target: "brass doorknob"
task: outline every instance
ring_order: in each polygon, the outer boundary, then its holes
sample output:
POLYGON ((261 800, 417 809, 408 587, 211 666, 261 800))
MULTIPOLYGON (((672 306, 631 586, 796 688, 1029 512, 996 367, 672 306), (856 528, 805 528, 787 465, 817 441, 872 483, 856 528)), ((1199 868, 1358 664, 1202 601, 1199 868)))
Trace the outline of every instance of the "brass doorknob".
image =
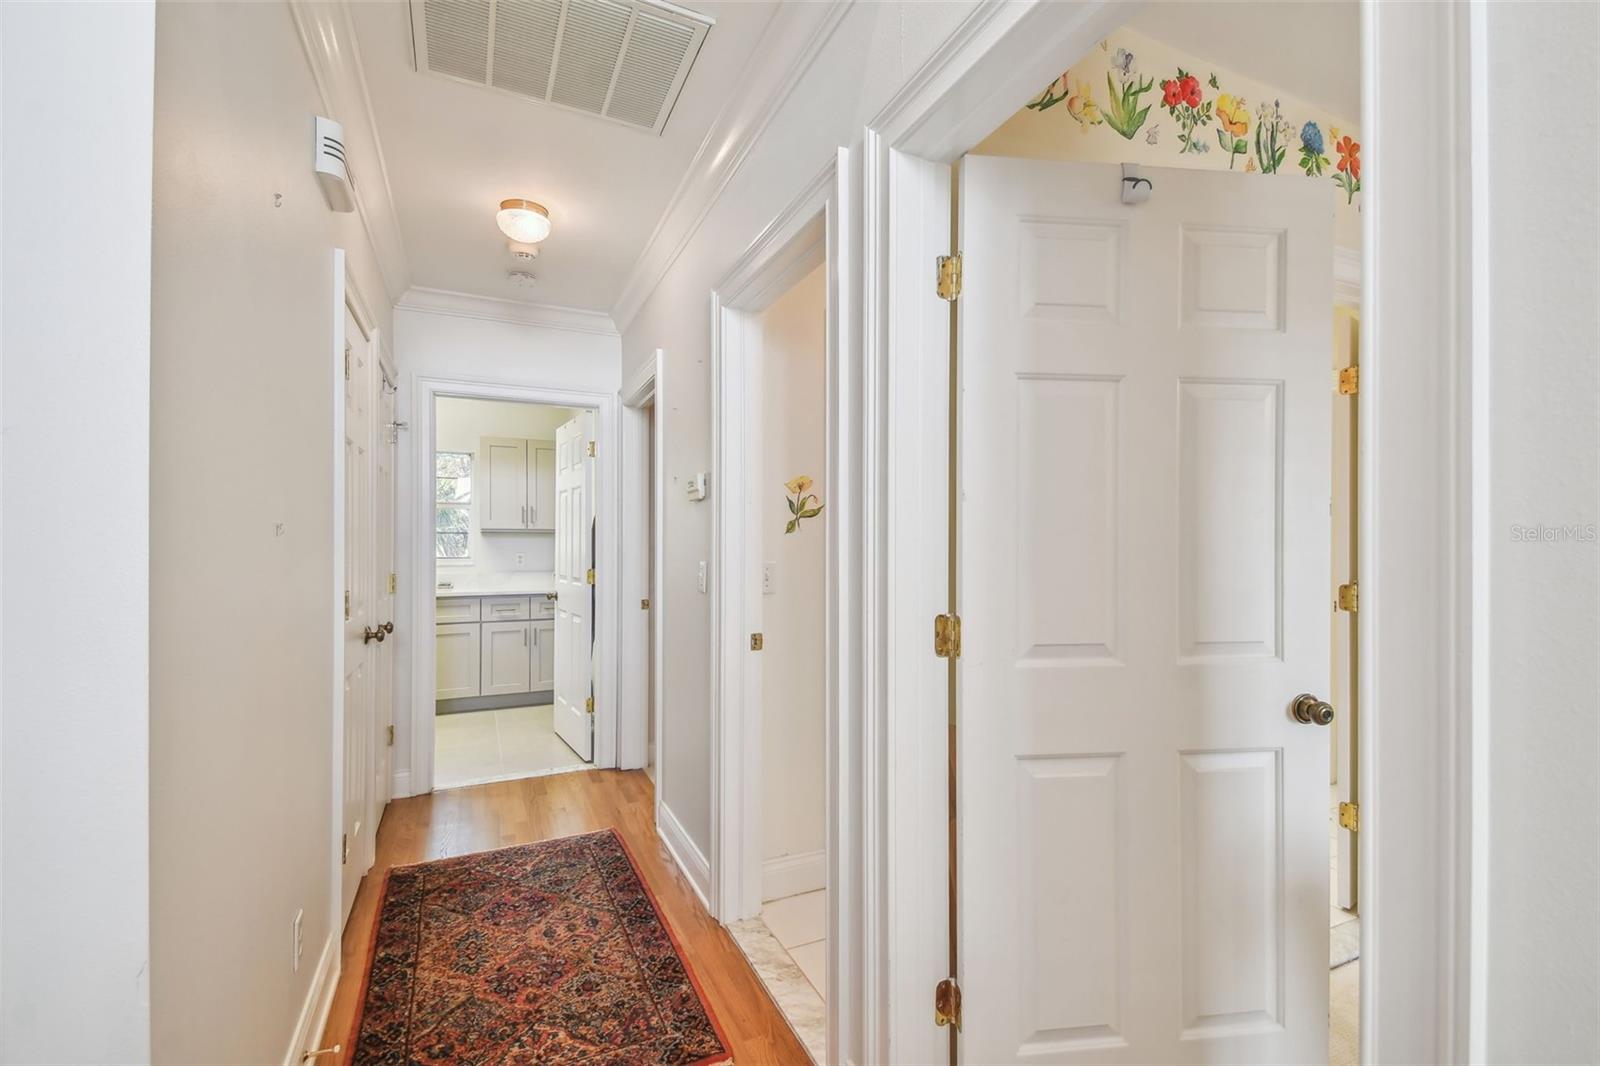
POLYGON ((391 621, 383 623, 380 627, 385 634, 392 634, 394 630, 394 623, 391 621))
POLYGON ((1335 716, 1334 708, 1328 703, 1309 693, 1303 693, 1295 698, 1291 706, 1292 716, 1301 723, 1325 726, 1331 724, 1335 716))
POLYGON ((370 627, 365 627, 363 635, 363 644, 369 643, 375 640, 380 643, 385 639, 386 633, 385 629, 381 626, 375 629, 370 627))

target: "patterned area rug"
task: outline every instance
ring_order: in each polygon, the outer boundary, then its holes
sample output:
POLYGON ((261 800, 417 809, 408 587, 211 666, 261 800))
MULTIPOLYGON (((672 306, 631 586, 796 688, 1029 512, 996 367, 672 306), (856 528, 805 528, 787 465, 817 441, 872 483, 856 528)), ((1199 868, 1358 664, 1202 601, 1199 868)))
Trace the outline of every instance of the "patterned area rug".
POLYGON ((730 1062, 727 1044, 617 832, 604 831, 392 869, 386 878, 353 1050, 356 1065, 579 1063, 607 1066, 717 1064, 730 1062))

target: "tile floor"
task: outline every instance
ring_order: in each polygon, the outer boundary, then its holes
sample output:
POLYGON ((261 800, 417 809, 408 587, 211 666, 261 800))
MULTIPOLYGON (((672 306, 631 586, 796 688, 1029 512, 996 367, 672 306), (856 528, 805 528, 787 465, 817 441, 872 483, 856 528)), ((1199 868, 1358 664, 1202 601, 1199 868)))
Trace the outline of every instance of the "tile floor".
POLYGON ((822 999, 826 1002, 826 890, 812 892, 768 902, 763 905, 761 920, 799 968, 822 999))
POLYGON ((435 716, 435 789, 444 789, 533 776, 562 771, 590 769, 590 764, 585 762, 554 733, 552 726, 552 704, 468 712, 435 716))

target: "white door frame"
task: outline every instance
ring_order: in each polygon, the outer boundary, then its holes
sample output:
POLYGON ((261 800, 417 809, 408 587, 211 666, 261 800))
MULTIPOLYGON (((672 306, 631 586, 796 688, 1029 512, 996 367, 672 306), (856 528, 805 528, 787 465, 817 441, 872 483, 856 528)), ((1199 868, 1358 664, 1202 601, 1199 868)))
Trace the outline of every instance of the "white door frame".
MULTIPOLYGON (((1360 427, 1361 738, 1362 1061, 1464 1061, 1482 1049, 1481 1032, 1468 1032, 1468 1006, 1483 985, 1485 828, 1470 785, 1484 753, 1482 650, 1487 582, 1473 546, 1487 538, 1483 489, 1486 324, 1471 317, 1470 290, 1486 260, 1486 228, 1471 224, 1486 195, 1470 183, 1471 129, 1484 107, 1474 5, 1364 4, 1363 9, 1363 127, 1368 159, 1364 209, 1363 412, 1360 427)), ((860 360, 868 402, 861 409, 865 478, 888 477, 863 513, 866 645, 885 665, 885 677, 864 683, 866 736, 883 738, 861 765, 865 820, 862 994, 882 1009, 868 1011, 849 1051, 864 1061, 946 1061, 947 1033, 928 1024, 933 984, 945 975, 944 895, 916 887, 944 883, 944 665, 931 655, 931 616, 943 607, 945 493, 918 476, 919 465, 948 450, 948 310, 930 299, 934 255, 949 252, 949 165, 1133 12, 1132 4, 985 0, 868 125, 863 137, 860 241, 850 263, 864 274, 860 360)))
MULTIPOLYGON (((652 648, 650 616, 660 617, 664 535, 662 466, 659 459, 663 442, 660 396, 664 353, 658 348, 620 390, 621 472, 621 508, 622 606, 620 663, 645 664, 653 654, 657 669, 653 683, 642 666, 623 671, 619 677, 618 718, 633 723, 631 727, 619 729, 618 765, 623 770, 646 766, 651 725, 646 719, 650 708, 655 708, 654 734, 657 739, 655 781, 661 782, 661 711, 664 696, 660 666, 664 652, 661 629, 655 626, 652 648), (632 609, 635 601, 649 599, 650 611, 632 609), (653 407, 654 419, 645 411, 653 407), (656 457, 652 478, 652 454, 656 457)), ((661 802, 659 786, 654 801, 658 810, 661 802)))
POLYGON ((434 447, 437 399, 441 397, 518 402, 595 410, 598 419, 597 444, 600 487, 595 500, 599 542, 596 553, 597 643, 594 767, 606 768, 618 766, 618 751, 637 742, 618 733, 642 725, 618 714, 620 623, 618 607, 620 580, 620 540, 616 527, 621 505, 619 403, 615 394, 461 379, 418 376, 411 391, 413 410, 412 514, 398 518, 413 523, 411 558, 405 561, 412 603, 411 677, 412 794, 432 792, 434 775, 435 658, 432 652, 436 602, 434 541, 434 447))
POLYGON ((761 748, 759 671, 748 668, 750 619, 759 617, 761 586, 750 561, 759 555, 759 531, 753 520, 748 442, 758 438, 759 407, 750 401, 759 379, 759 313, 819 264, 827 266, 826 384, 826 551, 825 786, 828 910, 829 1061, 835 1061, 836 1018, 857 1003, 843 960, 852 950, 840 931, 851 928, 858 873, 846 856, 862 832, 846 782, 855 742, 845 708, 851 707, 847 637, 854 630, 847 531, 858 519, 846 413, 854 392, 841 365, 844 273, 840 268, 841 206, 847 156, 842 150, 757 239, 717 285, 711 296, 713 451, 710 491, 713 504, 711 636, 711 910, 724 923, 755 915, 761 906, 761 748))

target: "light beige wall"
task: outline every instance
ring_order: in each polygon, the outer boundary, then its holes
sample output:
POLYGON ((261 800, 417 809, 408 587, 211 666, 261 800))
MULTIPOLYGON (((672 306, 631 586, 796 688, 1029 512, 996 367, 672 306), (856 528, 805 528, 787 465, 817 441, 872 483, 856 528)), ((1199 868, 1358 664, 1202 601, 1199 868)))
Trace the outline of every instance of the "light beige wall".
POLYGON ((811 490, 826 508, 830 490, 825 477, 825 268, 820 266, 776 301, 762 316, 762 373, 761 478, 755 499, 760 510, 763 561, 775 564, 773 593, 763 596, 762 627, 766 639, 762 658, 762 812, 764 860, 820 852, 824 845, 825 516, 806 520, 792 533, 784 532, 791 517, 785 483, 803 474, 814 480, 811 490))
MULTIPOLYGON (((1335 213, 1335 244, 1352 249, 1361 247, 1360 194, 1339 184, 1337 141, 1348 135, 1359 146, 1360 136, 1352 116, 1340 116, 1197 56, 1125 28, 1112 33, 973 150, 975 154, 1097 162, 1132 163, 1153 167, 1235 170, 1253 180, 1316 181, 1328 186, 1330 208, 1335 213), (1202 108, 1211 108, 1209 121, 1196 129, 1192 142, 1196 150, 1184 151, 1177 121, 1163 106, 1162 82, 1176 78, 1179 67, 1198 78, 1202 108), (1287 146, 1275 174, 1255 150, 1262 106, 1275 106, 1284 127, 1280 143, 1287 146), (1141 124, 1120 120, 1111 105, 1110 90, 1123 84, 1119 52, 1131 57, 1126 76, 1135 88, 1148 82, 1151 86, 1125 114, 1148 110, 1141 124), (1222 125, 1216 112, 1224 94, 1244 128, 1231 141, 1245 140, 1248 151, 1237 154, 1225 150, 1217 133, 1222 125), (1323 144, 1321 172, 1309 174, 1301 167, 1302 131, 1308 122, 1315 124, 1323 144)), ((1219 17, 1249 18, 1245 5, 1220 4, 1219 17)))
POLYGON ((387 335, 388 303, 357 215, 331 213, 311 172, 312 121, 321 104, 286 4, 166 3, 157 14, 151 433, 151 1002, 155 1062, 262 1063, 282 1060, 326 941, 337 936, 330 899, 332 682, 329 614, 333 568, 332 267, 334 247, 346 248, 360 289, 387 335), (304 954, 298 974, 291 970, 293 915, 304 909, 304 954))

